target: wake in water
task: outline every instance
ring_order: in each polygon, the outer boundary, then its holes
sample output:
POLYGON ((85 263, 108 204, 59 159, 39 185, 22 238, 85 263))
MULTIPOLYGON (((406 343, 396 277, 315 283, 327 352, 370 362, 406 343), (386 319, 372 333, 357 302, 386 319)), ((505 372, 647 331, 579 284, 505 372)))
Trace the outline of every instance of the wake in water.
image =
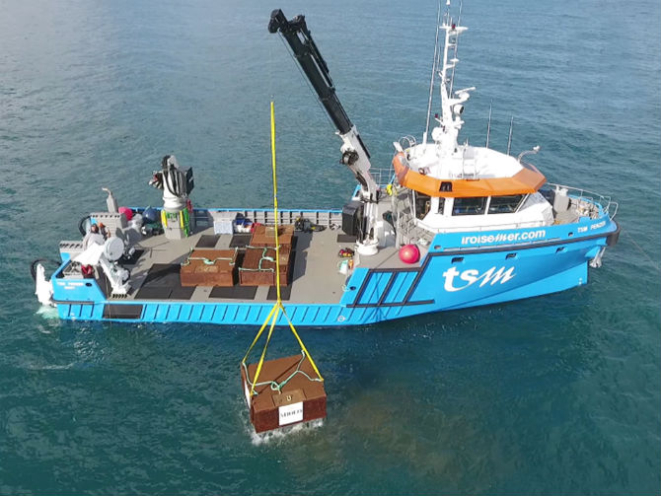
POLYGON ((249 430, 252 445, 257 446, 273 442, 277 442, 288 438, 292 436, 300 435, 314 431, 323 426, 325 420, 321 419, 317 419, 312 421, 301 423, 275 430, 262 433, 256 434, 252 426, 249 423, 247 427, 249 430))
POLYGON ((39 315, 43 318, 48 320, 59 319, 58 314, 58 309, 50 306, 42 306, 36 311, 35 315, 39 315))

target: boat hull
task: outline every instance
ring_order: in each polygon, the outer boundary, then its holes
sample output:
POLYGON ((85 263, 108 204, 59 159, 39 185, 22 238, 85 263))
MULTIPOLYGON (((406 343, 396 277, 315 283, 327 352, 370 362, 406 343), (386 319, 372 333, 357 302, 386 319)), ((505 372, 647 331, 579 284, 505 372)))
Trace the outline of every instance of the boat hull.
MULTIPOLYGON (((384 268, 357 268, 349 280, 340 301, 335 304, 318 304, 285 302, 286 311, 295 326, 323 327, 364 325, 423 314, 513 301, 567 290, 588 283, 588 262, 599 255, 618 233, 617 223, 610 221, 599 234, 573 239, 554 239, 550 241, 513 245, 500 245, 429 252, 419 267, 390 269, 384 268)), ((59 317, 69 320, 114 321, 137 323, 185 323, 231 325, 262 325, 274 302, 212 302, 109 300, 91 282, 70 288, 67 301, 56 300, 59 317)))

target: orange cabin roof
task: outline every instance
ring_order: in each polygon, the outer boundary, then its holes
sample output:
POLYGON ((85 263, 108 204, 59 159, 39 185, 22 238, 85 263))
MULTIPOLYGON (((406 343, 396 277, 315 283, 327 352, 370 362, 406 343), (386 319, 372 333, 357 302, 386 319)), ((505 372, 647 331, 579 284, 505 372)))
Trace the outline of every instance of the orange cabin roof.
POLYGON ((424 175, 412 170, 402 161, 403 153, 397 153, 393 159, 393 166, 400 185, 433 197, 455 197, 459 198, 525 194, 535 193, 546 181, 545 176, 532 166, 534 170, 524 168, 512 177, 496 178, 461 179, 439 179, 424 175))

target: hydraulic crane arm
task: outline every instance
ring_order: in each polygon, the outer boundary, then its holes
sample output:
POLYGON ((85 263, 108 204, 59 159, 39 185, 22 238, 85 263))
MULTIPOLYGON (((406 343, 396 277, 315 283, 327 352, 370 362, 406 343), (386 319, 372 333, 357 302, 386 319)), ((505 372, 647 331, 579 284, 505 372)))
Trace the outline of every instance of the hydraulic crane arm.
POLYGON ((334 86, 330 76, 327 64, 319 52, 317 47, 306 24, 305 17, 301 15, 295 17, 289 22, 279 8, 278 9, 272 12, 268 28, 270 33, 280 32, 288 43, 302 69, 310 81, 330 117, 337 128, 340 134, 346 134, 351 130, 352 124, 336 95, 334 86))
POLYGON ((280 32, 289 45, 297 61, 313 87, 325 109, 336 127, 339 135, 343 141, 341 162, 349 167, 354 174, 361 187, 361 200, 364 204, 365 224, 358 244, 369 245, 369 249, 362 250, 367 254, 376 249, 377 242, 375 233, 376 213, 376 203, 378 199, 378 187, 370 173, 370 155, 357 130, 350 120, 338 98, 326 63, 319 51, 306 24, 305 17, 300 14, 288 22, 281 9, 272 12, 268 28, 270 33, 280 32))

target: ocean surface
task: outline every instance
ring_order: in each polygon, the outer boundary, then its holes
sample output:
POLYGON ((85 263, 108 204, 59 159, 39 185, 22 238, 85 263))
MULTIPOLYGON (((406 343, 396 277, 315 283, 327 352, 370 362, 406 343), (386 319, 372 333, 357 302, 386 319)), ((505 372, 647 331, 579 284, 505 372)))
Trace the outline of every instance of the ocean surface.
MULTIPOLYGON (((239 363, 257 329, 186 325, 135 325, 61 322, 38 307, 28 266, 35 257, 57 258, 58 240, 78 237, 78 218, 106 206, 101 186, 112 188, 122 205, 159 205, 159 193, 146 184, 164 154, 175 153, 181 165, 194 167, 196 205, 261 207, 270 205, 269 102, 275 100, 278 135, 280 207, 341 207, 355 185, 350 173, 338 164, 340 140, 282 42, 265 29, 272 9, 280 6, 288 17, 304 13, 348 113, 359 129, 377 167, 388 167, 398 137, 423 134, 437 7, 432 0, 401 2, 369 0, 254 2, 238 1, 0 0, 0 345, 0 494, 437 494, 644 495, 661 493, 661 6, 658 0, 596 0, 548 2, 465 0, 462 20, 470 29, 461 39, 455 87, 478 87, 466 108, 462 138, 483 145, 490 103, 493 107, 491 146, 505 150, 510 116, 514 116, 513 154, 541 145, 542 151, 531 160, 552 180, 608 194, 618 201, 622 236, 584 287, 545 297, 358 328, 301 331, 327 380, 328 417, 322 424, 267 438, 252 436, 239 379, 239 363)), ((282 330, 270 348, 275 356, 297 353, 292 337, 282 330)))

